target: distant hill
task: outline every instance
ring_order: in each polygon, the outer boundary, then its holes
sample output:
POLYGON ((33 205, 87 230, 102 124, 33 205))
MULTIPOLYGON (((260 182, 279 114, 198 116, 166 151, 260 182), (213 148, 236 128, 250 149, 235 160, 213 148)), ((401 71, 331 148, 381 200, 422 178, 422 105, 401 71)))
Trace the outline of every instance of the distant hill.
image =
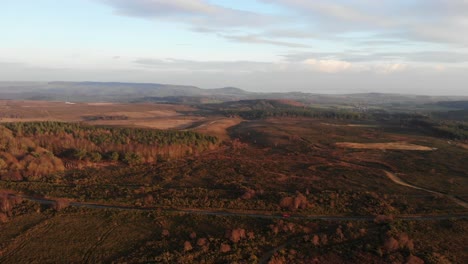
POLYGON ((441 110, 433 112, 432 115, 433 117, 445 120, 468 121, 468 100, 464 101, 442 101, 432 104, 436 107, 442 108, 441 109, 441 110))
POLYGON ((468 100, 466 101, 442 101, 437 103, 437 105, 449 108, 452 108, 462 110, 468 110, 468 100))
POLYGON ((131 83, 109 82, 60 82, 38 83, 9 83, 0 83, 0 96, 4 99, 20 99, 43 100, 74 101, 122 101, 126 102, 147 97, 156 97, 160 98, 167 97, 212 97, 224 100, 233 100, 243 98, 251 94, 238 88, 229 87, 214 89, 203 89, 193 86, 176 85, 149 83, 131 83))
POLYGON ((240 89, 234 88, 204 89, 192 86, 146 83, 124 83, 108 82, 104 83, 92 82, 65 83, 63 82, 53 82, 48 85, 53 88, 48 90, 56 94, 67 94, 68 96, 79 97, 83 98, 87 96, 98 97, 102 100, 118 101, 135 99, 139 98, 150 97, 220 97, 224 99, 232 99, 229 97, 241 97, 245 96, 249 93, 240 89))
POLYGON ((63 101, 86 102, 97 101, 120 102, 153 102, 176 103, 214 103, 226 101, 265 99, 274 100, 291 100, 298 104, 302 103, 309 104, 332 105, 367 106, 387 106, 392 107, 402 105, 429 104, 435 104, 442 101, 455 104, 462 104, 463 100, 468 103, 468 97, 440 96, 409 95, 374 93, 330 95, 298 92, 276 93, 258 93, 250 92, 234 87, 227 87, 211 89, 204 89, 194 86, 151 83, 98 82, 0 82, 0 99, 33 100, 63 101))

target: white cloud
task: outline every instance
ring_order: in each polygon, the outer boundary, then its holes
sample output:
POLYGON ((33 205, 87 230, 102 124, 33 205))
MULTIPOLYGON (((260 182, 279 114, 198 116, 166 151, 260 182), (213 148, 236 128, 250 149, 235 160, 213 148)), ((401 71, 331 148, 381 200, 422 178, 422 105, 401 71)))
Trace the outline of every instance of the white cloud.
POLYGON ((203 61, 185 60, 169 58, 164 59, 142 58, 134 61, 135 64, 147 68, 151 68, 159 71, 188 72, 207 72, 220 73, 224 72, 235 73, 244 73, 264 71, 273 71, 276 67, 274 63, 254 61, 203 61))
POLYGON ((320 72, 331 73, 335 73, 350 70, 353 68, 353 64, 350 63, 346 61, 334 60, 322 60, 312 59, 308 59, 304 61, 304 65, 305 64, 312 69, 320 72))
POLYGON ((377 73, 388 74, 404 71, 408 68, 408 65, 403 63, 387 63, 383 64, 379 64, 374 67, 374 68, 377 73))
POLYGON ((310 28, 321 27, 316 31, 321 31, 325 37, 331 37, 340 33, 373 33, 377 32, 382 36, 403 39, 410 41, 423 41, 437 43, 468 46, 468 35, 463 33, 468 31, 467 15, 468 11, 468 2, 464 0, 377 0, 337 0, 333 1, 325 0, 262 0, 263 2, 272 3, 287 8, 300 15, 302 19, 307 21, 310 28))
POLYGON ((436 65, 432 68, 438 72, 442 72, 446 70, 446 67, 442 65, 436 65))
POLYGON ((220 34, 223 38, 234 41, 246 43, 257 44, 266 44, 280 46, 294 48, 306 48, 310 47, 310 46, 298 43, 289 42, 264 38, 260 36, 252 35, 224 35, 220 34))
POLYGON ((219 73, 242 74, 270 73, 274 80, 276 75, 281 72, 306 72, 320 74, 357 74, 364 73, 382 75, 388 75, 411 70, 431 72, 439 72, 446 69, 446 66, 434 67, 430 66, 426 67, 411 67, 411 65, 403 62, 388 63, 382 62, 350 62, 345 60, 333 59, 310 58, 302 61, 281 61, 277 62, 253 61, 203 61, 185 60, 169 58, 163 59, 141 58, 134 61, 135 65, 141 66, 145 68, 163 72, 174 72, 219 73))
POLYGON ((184 23, 192 27, 205 27, 216 28, 243 27, 255 25, 260 26, 273 23, 276 20, 266 15, 227 7, 215 4, 211 2, 203 0, 96 0, 113 7, 116 13, 121 15, 145 18, 154 19, 163 19, 179 23, 184 23))
MULTIPOLYGON (((207 34, 217 34, 221 37, 233 41, 256 44, 274 45, 291 48, 308 46, 307 41, 314 39, 331 41, 335 42, 340 41, 339 46, 354 45, 343 41, 343 36, 348 35, 347 41, 357 41, 362 40, 358 36, 375 34, 372 40, 376 43, 384 41, 393 45, 425 42, 446 45, 455 45, 468 47, 468 35, 463 33, 468 31, 468 3, 464 0, 381 0, 377 1, 371 0, 260 0, 256 1, 279 6, 290 13, 265 14, 261 10, 249 11, 234 8, 235 4, 219 4, 215 1, 201 0, 93 0, 104 3, 112 7, 117 14, 150 19, 158 19, 171 22, 184 24, 188 29, 207 34), (301 41, 297 43, 283 42, 284 38, 293 38, 301 41), (234 29, 240 29, 239 35, 233 35, 225 32, 234 29)), ((381 47, 386 44, 381 44, 376 46, 381 47)))
POLYGON ((366 72, 371 72, 379 74, 390 74, 404 71, 408 69, 408 65, 404 63, 380 63, 376 62, 372 63, 354 63, 342 60, 328 59, 316 59, 312 58, 303 61, 303 64, 306 65, 306 68, 317 72, 328 73, 355 72, 353 73, 366 72))
POLYGON ((293 53, 282 55, 283 58, 288 61, 302 61, 311 58, 322 60, 339 60, 353 63, 372 62, 401 63, 399 62, 411 63, 430 64, 439 63, 462 64, 468 62, 468 52, 446 51, 433 51, 401 52, 375 52, 377 53, 367 52, 363 48, 364 52, 360 50, 344 52, 305 52, 293 53))

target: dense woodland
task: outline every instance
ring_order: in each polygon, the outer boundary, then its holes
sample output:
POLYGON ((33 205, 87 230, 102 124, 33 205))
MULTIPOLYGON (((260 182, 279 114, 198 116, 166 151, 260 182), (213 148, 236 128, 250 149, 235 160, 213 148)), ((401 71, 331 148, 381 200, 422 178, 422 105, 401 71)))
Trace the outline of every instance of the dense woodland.
POLYGON ((308 107, 299 103, 286 100, 241 100, 243 101, 228 102, 217 104, 200 105, 202 112, 207 110, 227 116, 238 116, 248 120, 263 119, 271 117, 298 117, 319 118, 342 119, 354 120, 366 118, 366 115, 361 112, 357 111, 330 109, 324 109, 308 107))
MULTIPOLYGON (((245 100, 243 101, 229 102, 218 104, 203 105, 200 109, 209 110, 229 117, 238 116, 247 120, 255 120, 271 118, 302 118, 325 119, 370 122, 378 122, 384 125, 395 125, 412 129, 438 137, 442 137, 454 140, 468 140, 468 125, 465 110, 426 113, 410 112, 403 112, 399 111, 393 112, 380 109, 342 109, 316 108, 295 103, 285 100, 245 100)), ((460 107, 466 105, 465 101, 443 104, 441 105, 447 105, 460 107)))
POLYGON ((0 126, 0 131, 2 135, 0 139, 0 168, 3 172, 2 179, 19 180, 23 178, 31 180, 55 172, 59 172, 65 169, 80 168, 94 163, 107 162, 122 162, 132 166, 145 163, 153 163, 190 154, 195 155, 206 150, 215 148, 218 143, 217 138, 192 132, 178 131, 163 131, 146 129, 124 128, 112 128, 89 126, 73 123, 47 122, 11 123, 0 126))
POLYGON ((277 108, 269 110, 225 110, 221 112, 227 116, 239 116, 247 120, 268 118, 269 117, 298 117, 321 118, 339 119, 350 120, 355 120, 362 119, 363 115, 362 113, 346 111, 332 111, 312 109, 302 108, 304 109, 290 108, 277 108))

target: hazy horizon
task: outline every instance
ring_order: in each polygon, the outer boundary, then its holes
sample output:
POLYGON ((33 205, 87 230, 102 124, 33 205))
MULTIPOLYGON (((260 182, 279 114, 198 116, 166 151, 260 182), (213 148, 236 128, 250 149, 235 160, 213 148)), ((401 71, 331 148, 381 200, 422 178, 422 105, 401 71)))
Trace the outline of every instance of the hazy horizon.
POLYGON ((370 93, 386 93, 436 95, 468 95, 466 72, 468 68, 468 37, 461 33, 468 31, 468 0, 426 0, 400 1, 338 0, 334 1, 278 0, 235 1, 219 0, 105 0, 53 1, 5 0, 0 11, 0 29, 3 33, 0 55, 0 81, 79 81, 161 83, 180 85, 191 85, 203 88, 235 87, 254 92, 299 92, 329 94, 370 93))
MULTIPOLYGON (((15 86, 18 87, 25 87, 25 85, 43 85, 53 83, 95 83, 106 84, 104 83, 127 84, 131 85, 134 84, 147 84, 175 86, 180 86, 195 87, 204 90, 230 88, 240 89, 243 91, 254 94, 272 94, 277 93, 281 94, 294 93, 298 93, 335 96, 346 95, 373 94, 397 95, 408 96, 423 96, 446 97, 450 97, 454 98, 459 97, 464 99, 468 97, 468 95, 458 94, 428 94, 405 92, 394 92, 390 91, 386 92, 378 92, 372 91, 366 92, 352 91, 347 93, 345 92, 336 92, 330 91, 326 92, 312 91, 313 92, 295 90, 287 91, 254 91, 245 89, 241 87, 230 86, 210 87, 202 87, 194 85, 186 84, 168 83, 146 82, 125 82, 103 81, 60 81, 57 80, 53 81, 0 81, 0 92, 2 88, 15 86)), ((34 87, 38 90, 49 89, 48 87, 34 87)), ((65 87, 71 89, 74 87, 65 87)))

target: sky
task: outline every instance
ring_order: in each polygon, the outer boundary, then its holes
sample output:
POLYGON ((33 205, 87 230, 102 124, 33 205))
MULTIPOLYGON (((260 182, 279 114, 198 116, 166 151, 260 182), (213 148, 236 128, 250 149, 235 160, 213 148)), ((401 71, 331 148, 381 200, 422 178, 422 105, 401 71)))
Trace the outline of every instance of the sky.
POLYGON ((255 92, 284 92, 297 91, 315 93, 351 93, 374 92, 437 95, 468 95, 468 0, 59 0, 0 0, 0 81, 91 81, 144 82, 191 85, 207 88, 215 88, 232 86, 255 92))

